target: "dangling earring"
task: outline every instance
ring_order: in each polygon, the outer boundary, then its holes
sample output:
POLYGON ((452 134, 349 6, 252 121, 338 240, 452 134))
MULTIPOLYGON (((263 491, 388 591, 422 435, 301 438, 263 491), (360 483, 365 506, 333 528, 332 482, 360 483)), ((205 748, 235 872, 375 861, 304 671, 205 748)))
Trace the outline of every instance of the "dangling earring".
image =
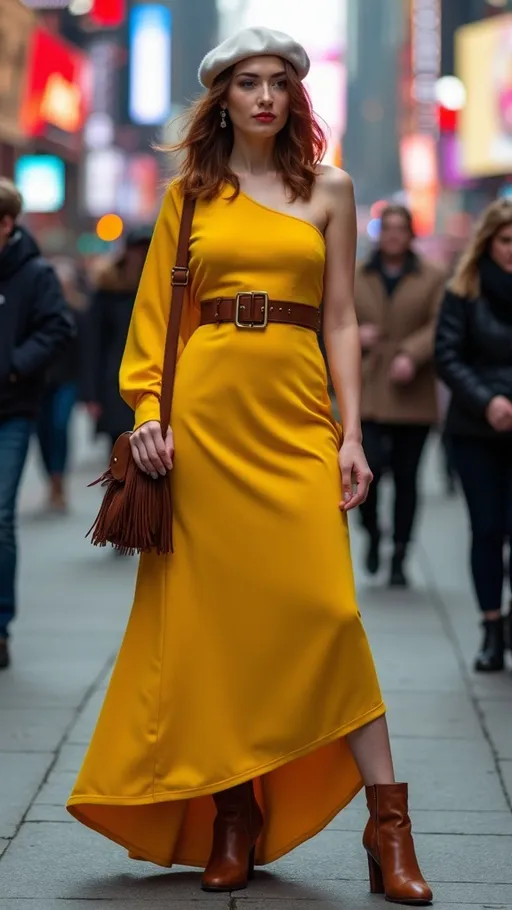
POLYGON ((221 109, 221 121, 220 125, 221 129, 225 129, 227 127, 226 116, 226 111, 225 109, 221 109))

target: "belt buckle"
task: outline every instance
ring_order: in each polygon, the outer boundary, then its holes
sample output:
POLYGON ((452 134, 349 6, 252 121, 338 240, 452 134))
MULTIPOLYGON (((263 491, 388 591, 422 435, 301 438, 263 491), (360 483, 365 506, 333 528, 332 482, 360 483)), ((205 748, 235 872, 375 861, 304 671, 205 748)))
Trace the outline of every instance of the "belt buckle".
POLYGON ((236 294, 235 317, 235 324, 237 328, 244 329, 264 329, 268 326, 269 306, 269 301, 268 292, 252 291, 250 292, 241 292, 236 294), (240 310, 244 308, 243 298, 248 298, 252 302, 261 299, 263 303, 262 310, 263 316, 261 321, 242 321, 240 317, 240 310))

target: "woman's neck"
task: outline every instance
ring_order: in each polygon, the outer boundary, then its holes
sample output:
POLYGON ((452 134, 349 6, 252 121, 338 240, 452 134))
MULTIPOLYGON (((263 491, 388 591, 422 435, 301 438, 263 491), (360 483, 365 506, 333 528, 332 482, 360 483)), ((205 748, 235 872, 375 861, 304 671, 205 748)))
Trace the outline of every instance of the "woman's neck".
POLYGON ((249 140, 242 135, 235 135, 235 140, 229 163, 232 170, 239 175, 261 176, 276 172, 274 153, 275 149, 275 142, 274 138, 259 141, 249 140))

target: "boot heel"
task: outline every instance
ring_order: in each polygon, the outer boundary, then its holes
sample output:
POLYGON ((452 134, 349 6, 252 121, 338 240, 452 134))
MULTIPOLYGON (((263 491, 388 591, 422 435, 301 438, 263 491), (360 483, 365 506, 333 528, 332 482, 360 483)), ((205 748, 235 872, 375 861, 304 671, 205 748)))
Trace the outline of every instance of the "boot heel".
POLYGON ((255 871, 255 847, 253 847, 249 855, 248 868, 248 873, 247 877, 248 881, 252 881, 254 879, 255 871))
POLYGON ((370 890, 372 894, 384 894, 385 890, 381 868, 370 854, 367 854, 368 860, 369 877, 370 885, 370 890))

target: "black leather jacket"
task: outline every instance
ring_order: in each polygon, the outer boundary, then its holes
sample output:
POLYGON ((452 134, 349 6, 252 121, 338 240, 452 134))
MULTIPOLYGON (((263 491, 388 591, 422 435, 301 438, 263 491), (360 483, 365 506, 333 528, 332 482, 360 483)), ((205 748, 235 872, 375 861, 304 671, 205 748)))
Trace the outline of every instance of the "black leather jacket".
POLYGON ((435 356, 438 374, 453 393, 446 420, 446 430, 455 435, 485 436, 489 437, 504 436, 511 437, 512 433, 497 433, 489 424, 485 416, 486 409, 493 396, 502 395, 512 400, 512 299, 510 303, 510 321, 505 321, 498 317, 491 303, 483 297, 476 299, 464 299, 447 290, 439 315, 435 343, 435 356))

